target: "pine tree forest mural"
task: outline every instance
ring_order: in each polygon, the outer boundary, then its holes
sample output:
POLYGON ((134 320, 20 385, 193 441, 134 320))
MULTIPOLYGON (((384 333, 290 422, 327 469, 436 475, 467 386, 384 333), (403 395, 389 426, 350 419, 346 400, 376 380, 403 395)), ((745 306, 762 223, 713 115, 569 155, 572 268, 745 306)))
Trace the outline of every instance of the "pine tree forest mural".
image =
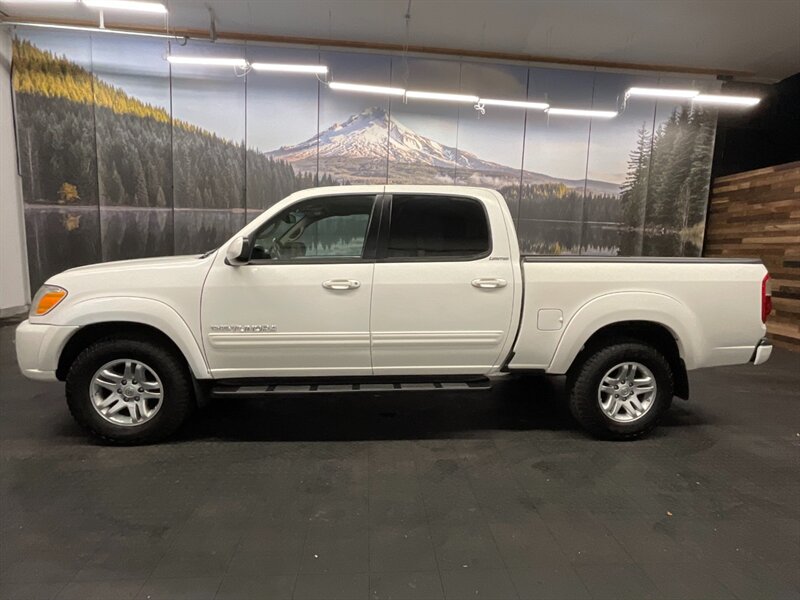
POLYGON ((171 254, 198 253, 218 246, 254 217, 291 192, 314 186, 356 183, 438 183, 497 188, 506 198, 519 231, 521 250, 528 253, 681 256, 696 256, 701 252, 717 113, 688 105, 642 100, 608 121, 548 118, 544 113, 489 107, 484 115, 469 105, 407 102, 376 96, 337 94, 315 78, 234 72, 214 67, 171 65, 164 59, 168 52, 246 57, 250 60, 326 64, 340 80, 479 94, 488 89, 497 97, 549 101, 553 104, 616 109, 630 84, 699 85, 712 92, 715 82, 626 74, 258 46, 190 43, 185 47, 169 41, 146 39, 120 40, 104 35, 19 29, 14 42, 13 77, 19 167, 22 175, 31 283, 34 289, 56 272, 87 263, 171 254))

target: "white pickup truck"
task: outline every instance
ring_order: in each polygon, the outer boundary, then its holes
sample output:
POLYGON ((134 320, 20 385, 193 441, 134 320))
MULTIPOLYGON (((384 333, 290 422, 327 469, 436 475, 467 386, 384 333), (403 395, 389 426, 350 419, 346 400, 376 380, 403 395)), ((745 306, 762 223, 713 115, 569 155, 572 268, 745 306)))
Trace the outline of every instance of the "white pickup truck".
POLYGON ((765 362, 773 349, 763 336, 771 304, 768 272, 758 260, 521 256, 510 211, 500 193, 485 188, 389 185, 318 188, 297 192, 267 210, 218 249, 202 255, 111 262, 72 269, 50 278, 33 299, 30 317, 16 329, 17 359, 24 374, 32 379, 66 381, 67 404, 77 421, 96 436, 113 443, 145 443, 168 437, 187 419, 201 394, 222 397, 334 391, 377 392, 396 390, 473 390, 488 387, 493 378, 539 374, 567 375, 570 409, 579 423, 595 436, 618 439, 637 437, 650 430, 669 407, 674 396, 688 397, 687 370, 722 365, 765 362))

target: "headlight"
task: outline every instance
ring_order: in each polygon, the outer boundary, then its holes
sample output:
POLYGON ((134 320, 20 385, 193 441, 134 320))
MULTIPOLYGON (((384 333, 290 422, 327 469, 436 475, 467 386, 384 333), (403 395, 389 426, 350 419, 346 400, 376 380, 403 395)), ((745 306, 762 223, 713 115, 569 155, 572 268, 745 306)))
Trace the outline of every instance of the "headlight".
POLYGON ((67 291, 61 287, 50 285, 43 285, 37 292, 32 301, 29 316, 41 316, 46 314, 58 305, 67 295, 67 291))

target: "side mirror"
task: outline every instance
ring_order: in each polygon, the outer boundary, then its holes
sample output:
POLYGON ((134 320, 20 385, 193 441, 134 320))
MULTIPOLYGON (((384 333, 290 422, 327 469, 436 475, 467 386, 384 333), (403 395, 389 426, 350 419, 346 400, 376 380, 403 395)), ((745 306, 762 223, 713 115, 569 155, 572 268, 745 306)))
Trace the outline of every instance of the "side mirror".
POLYGON ((233 266, 240 266, 249 262, 251 254, 251 247, 249 238, 245 237, 240 237, 229 245, 226 252, 226 264, 233 266))

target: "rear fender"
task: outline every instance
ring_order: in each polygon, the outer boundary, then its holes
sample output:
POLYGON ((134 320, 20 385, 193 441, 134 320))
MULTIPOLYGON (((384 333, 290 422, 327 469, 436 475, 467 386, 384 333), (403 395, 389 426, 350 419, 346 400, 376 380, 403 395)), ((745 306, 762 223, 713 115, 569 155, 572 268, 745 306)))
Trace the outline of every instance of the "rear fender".
POLYGON ((695 315, 684 305, 667 295, 650 292, 620 292, 605 295, 595 298, 582 306, 568 323, 556 349, 555 354, 546 372, 556 374, 563 374, 567 372, 580 351, 591 336, 605 326, 630 321, 648 321, 661 325, 670 331, 675 339, 681 356, 688 370, 693 368, 701 348, 702 329, 695 315))

